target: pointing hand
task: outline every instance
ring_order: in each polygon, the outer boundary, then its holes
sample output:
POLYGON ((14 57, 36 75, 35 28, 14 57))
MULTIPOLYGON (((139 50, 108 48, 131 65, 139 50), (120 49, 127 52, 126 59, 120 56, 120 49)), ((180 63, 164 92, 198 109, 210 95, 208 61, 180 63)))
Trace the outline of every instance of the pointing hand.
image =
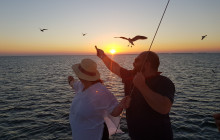
POLYGON ((105 55, 104 51, 100 49, 97 48, 97 46, 95 46, 97 52, 97 56, 102 59, 105 55))

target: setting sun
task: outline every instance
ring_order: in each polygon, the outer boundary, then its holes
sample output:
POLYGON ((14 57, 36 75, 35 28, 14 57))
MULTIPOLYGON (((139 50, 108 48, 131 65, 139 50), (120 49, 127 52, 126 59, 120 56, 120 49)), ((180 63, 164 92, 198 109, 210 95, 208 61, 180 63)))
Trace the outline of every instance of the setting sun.
POLYGON ((116 50, 115 49, 111 49, 110 52, 111 54, 115 54, 116 52, 116 50))
POLYGON ((112 43, 105 46, 106 53, 107 52, 112 55, 116 54, 117 52, 117 54, 121 52, 120 47, 118 44, 112 43))

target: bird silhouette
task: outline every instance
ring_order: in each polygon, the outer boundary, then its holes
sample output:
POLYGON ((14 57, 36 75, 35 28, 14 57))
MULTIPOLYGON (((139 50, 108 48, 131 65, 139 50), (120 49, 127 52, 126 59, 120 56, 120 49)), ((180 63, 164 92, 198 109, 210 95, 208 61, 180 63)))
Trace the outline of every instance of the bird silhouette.
POLYGON ((88 33, 82 33, 83 37, 84 36, 88 33))
POLYGON ((41 32, 45 32, 43 31, 47 30, 49 29, 40 29, 41 32))
POLYGON ((208 35, 203 35, 205 36, 202 36, 201 40, 202 40, 208 35))
POLYGON ((215 73, 215 72, 212 68, 212 72, 215 73))
POLYGON ((124 39, 129 41, 129 45, 127 46, 131 45, 131 47, 135 44, 133 42, 141 39, 144 40, 142 39, 147 39, 147 37, 138 35, 132 38, 120 37, 113 37, 115 38, 119 38, 124 39))

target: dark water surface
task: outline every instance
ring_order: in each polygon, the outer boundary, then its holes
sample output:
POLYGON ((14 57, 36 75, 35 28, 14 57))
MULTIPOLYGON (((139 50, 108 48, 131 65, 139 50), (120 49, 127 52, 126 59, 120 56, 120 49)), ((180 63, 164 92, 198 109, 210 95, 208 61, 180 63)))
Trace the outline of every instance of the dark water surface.
MULTIPOLYGON (((70 88, 67 83, 67 75, 73 75, 71 64, 79 63, 83 58, 90 58, 96 61, 104 83, 110 91, 112 91, 119 101, 123 96, 123 86, 120 79, 106 68, 101 60, 95 56, 9 56, 0 57, 0 140, 15 140, 32 139, 49 140, 53 139, 66 140, 71 140, 71 131, 68 118, 70 105, 75 93, 70 88)), ((170 114, 171 118, 174 135, 174 139, 205 140, 216 140, 220 139, 220 133, 217 131, 212 114, 220 111, 220 53, 214 54, 159 54, 161 61, 160 70, 162 74, 170 78, 175 83, 176 89, 175 100, 170 114)), ((136 55, 119 55, 112 58, 122 66, 129 69, 133 68, 132 64, 136 55)), ((130 140, 124 115, 121 120, 121 129, 126 133, 113 136, 118 140, 130 140)))

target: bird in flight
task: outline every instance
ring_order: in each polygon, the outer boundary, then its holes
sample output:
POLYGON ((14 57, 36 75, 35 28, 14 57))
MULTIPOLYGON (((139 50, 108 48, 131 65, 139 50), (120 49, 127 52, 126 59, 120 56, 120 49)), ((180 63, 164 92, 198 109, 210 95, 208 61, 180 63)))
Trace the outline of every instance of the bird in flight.
POLYGON ((208 35, 203 35, 205 36, 202 36, 201 40, 202 40, 208 35))
POLYGON ((135 44, 133 42, 137 40, 143 39, 141 40, 146 39, 147 39, 147 37, 138 35, 132 38, 120 37, 113 37, 115 38, 119 38, 124 39, 129 41, 129 45, 128 46, 130 45, 131 47, 135 44))
POLYGON ((212 72, 215 73, 215 72, 212 68, 212 72))
POLYGON ((49 29, 40 29, 41 32, 45 32, 43 31, 47 30, 49 29))
POLYGON ((83 37, 84 36, 88 33, 82 33, 83 37))

